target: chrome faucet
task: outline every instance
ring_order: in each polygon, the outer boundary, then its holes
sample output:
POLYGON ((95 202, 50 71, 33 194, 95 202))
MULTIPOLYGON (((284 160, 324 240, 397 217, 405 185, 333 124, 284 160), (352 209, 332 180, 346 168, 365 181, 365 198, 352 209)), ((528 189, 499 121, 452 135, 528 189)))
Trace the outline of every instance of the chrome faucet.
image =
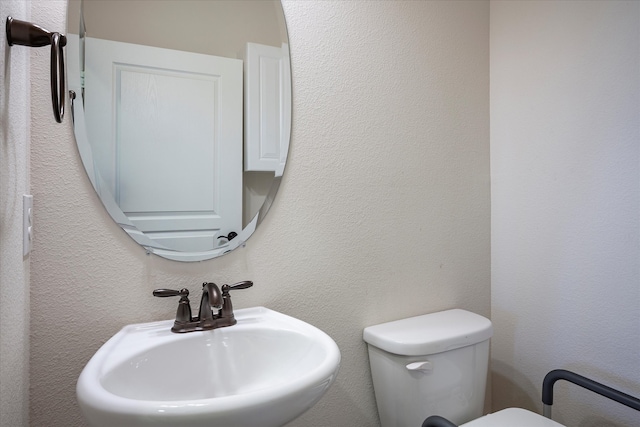
POLYGON ((222 327, 231 326, 237 323, 234 316, 229 291, 235 289, 245 289, 252 286, 254 282, 248 281, 244 281, 231 285, 223 285, 221 290, 214 282, 207 282, 203 283, 202 295, 200 303, 199 314, 197 317, 192 317, 190 302, 188 298, 189 292, 185 287, 179 291, 168 289, 157 289, 153 291, 153 295, 157 297, 181 296, 179 303, 174 324, 170 331, 177 333, 181 333, 210 330, 222 327))

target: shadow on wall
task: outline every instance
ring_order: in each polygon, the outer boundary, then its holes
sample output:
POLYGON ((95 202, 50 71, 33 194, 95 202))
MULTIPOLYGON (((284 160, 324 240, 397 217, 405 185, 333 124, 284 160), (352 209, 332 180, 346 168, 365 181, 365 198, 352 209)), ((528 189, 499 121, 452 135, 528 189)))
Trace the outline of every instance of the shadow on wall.
MULTIPOLYGON (((317 403, 297 419, 286 425, 286 427, 305 427, 311 425, 311 418, 319 416, 314 414, 325 414, 332 413, 331 419, 340 420, 340 424, 331 424, 331 427, 354 426, 367 426, 372 427, 380 425, 376 406, 370 407, 363 407, 361 402, 356 401, 352 396, 363 393, 369 393, 373 397, 373 389, 371 383, 365 390, 359 390, 349 384, 344 384, 336 381, 331 387, 328 393, 317 403)), ((329 426, 330 424, 319 424, 320 427, 329 426)), ((339 370, 338 376, 342 375, 339 370)))
MULTIPOLYGON (((503 362, 492 358, 490 364, 491 374, 491 412, 496 412, 500 410, 512 407, 527 409, 541 414, 541 396, 534 396, 530 394, 532 390, 539 390, 525 375, 503 362)), ((499 335, 502 343, 509 343, 506 347, 501 349, 503 356, 508 360, 513 360, 515 340, 514 333, 518 325, 518 319, 515 314, 504 310, 492 310, 492 321, 499 319, 500 324, 510 326, 498 328, 494 325, 494 334, 492 347, 495 346, 496 335, 499 335)), ((542 378, 540 378, 540 386, 542 383, 542 378)))
POLYGON ((540 414, 541 400, 541 396, 533 397, 526 391, 537 390, 537 387, 524 375, 520 373, 512 367, 496 360, 491 360, 491 367, 493 398, 493 405, 492 412, 496 412, 503 409, 511 407, 515 407, 527 409, 540 414), (509 390, 508 394, 497 396, 500 390, 509 390), (499 405, 495 404, 500 401, 499 405))

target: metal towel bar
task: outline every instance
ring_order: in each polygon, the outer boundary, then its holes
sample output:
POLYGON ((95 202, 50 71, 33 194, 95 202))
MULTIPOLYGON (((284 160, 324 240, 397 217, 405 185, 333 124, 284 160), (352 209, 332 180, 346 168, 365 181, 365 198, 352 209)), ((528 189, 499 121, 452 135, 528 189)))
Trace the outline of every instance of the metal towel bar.
POLYGON ((51 80, 52 102, 54 117, 57 122, 61 123, 64 116, 65 100, 65 92, 64 55, 63 48, 67 43, 67 37, 57 32, 51 32, 39 26, 29 22, 17 20, 8 15, 6 22, 6 35, 9 46, 20 45, 31 47, 39 47, 51 45, 51 80))

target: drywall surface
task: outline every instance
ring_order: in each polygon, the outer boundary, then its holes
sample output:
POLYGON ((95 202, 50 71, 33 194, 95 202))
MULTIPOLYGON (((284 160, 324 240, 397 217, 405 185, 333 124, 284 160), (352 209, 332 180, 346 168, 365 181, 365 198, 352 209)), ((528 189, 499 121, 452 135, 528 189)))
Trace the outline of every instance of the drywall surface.
MULTIPOLYGON (((555 367, 574 370, 639 397, 640 393, 640 37, 640 1, 531 1, 527 2, 493 1, 491 5, 491 163, 492 191, 492 319, 496 327, 492 347, 494 410, 513 405, 541 411, 540 391, 544 375, 555 367)), ((570 427, 638 426, 638 412, 562 383, 557 384, 553 418, 570 427)))
MULTIPOLYGON (((38 229, 32 260, 31 425, 36 426, 84 426, 75 398, 75 381, 92 354, 124 324, 172 318, 178 301, 151 297, 153 288, 189 288, 196 300, 201 282, 210 280, 220 284, 253 279, 255 287, 234 294, 235 308, 263 305, 315 324, 334 338, 342 351, 342 364, 337 380, 324 399, 290 426, 309 427, 347 427, 379 425, 362 329, 369 325, 458 306, 488 316, 490 311, 490 258, 488 1, 427 2, 289 1, 283 3, 289 28, 293 79, 293 124, 290 156, 279 193, 266 219, 244 248, 212 261, 184 264, 146 255, 105 213, 89 182, 76 151, 69 117, 62 125, 53 122, 48 89, 47 51, 32 59, 32 188, 38 202, 35 217, 38 229)), ((31 13, 43 25, 55 28, 65 27, 65 1, 34 0, 31 13)))
MULTIPOLYGON (((0 92, 0 427, 19 427, 28 425, 29 356, 29 256, 23 258, 22 226, 23 194, 29 194, 29 156, 30 96, 29 77, 30 49, 21 46, 9 47, 4 29, 0 34, 0 81, 2 85, 0 92)), ((3 27, 7 15, 22 20, 29 20, 30 10, 27 3, 17 0, 0 1, 0 15, 3 27)))

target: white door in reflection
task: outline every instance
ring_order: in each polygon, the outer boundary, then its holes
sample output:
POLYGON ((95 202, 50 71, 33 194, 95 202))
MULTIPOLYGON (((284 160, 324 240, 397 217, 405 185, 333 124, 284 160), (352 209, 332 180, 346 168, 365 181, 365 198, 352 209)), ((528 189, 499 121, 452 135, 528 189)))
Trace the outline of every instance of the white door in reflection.
POLYGON ((227 241, 218 237, 242 229, 242 108, 243 66, 240 60, 97 39, 87 38, 85 62, 85 111, 89 140, 99 162, 95 165, 121 209, 133 224, 146 235, 166 248, 183 251, 204 251, 216 248, 227 241))

